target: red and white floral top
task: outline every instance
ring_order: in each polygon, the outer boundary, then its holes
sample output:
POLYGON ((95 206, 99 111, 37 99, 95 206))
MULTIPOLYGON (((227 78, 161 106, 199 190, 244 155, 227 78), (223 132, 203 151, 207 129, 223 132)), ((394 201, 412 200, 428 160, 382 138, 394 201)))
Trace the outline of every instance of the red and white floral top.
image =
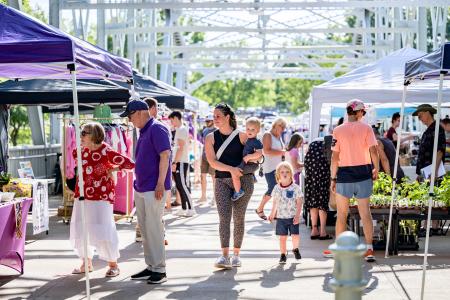
MULTIPOLYGON (((114 203, 115 197, 115 184, 112 178, 108 177, 108 171, 118 166, 120 170, 125 169, 133 169, 135 165, 133 161, 127 157, 115 151, 105 143, 102 143, 101 147, 95 151, 91 151, 87 148, 82 148, 82 158, 84 187, 84 195, 86 200, 99 200, 114 203)), ((79 198, 79 193, 78 180, 77 182, 75 192, 75 197, 79 198)), ((76 148, 73 152, 73 157, 77 158, 76 148)))

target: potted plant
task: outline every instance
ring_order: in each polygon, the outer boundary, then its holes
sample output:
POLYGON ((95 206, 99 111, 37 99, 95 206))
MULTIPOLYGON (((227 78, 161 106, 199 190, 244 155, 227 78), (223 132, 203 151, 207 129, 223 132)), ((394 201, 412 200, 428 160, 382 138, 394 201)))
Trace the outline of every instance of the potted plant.
POLYGON ((433 205, 433 210, 436 211, 441 211, 445 213, 448 212, 448 207, 450 203, 450 175, 446 174, 444 177, 439 185, 440 186, 435 187, 435 197, 433 205))
POLYGON ((370 199, 371 208, 376 209, 384 209, 389 208, 392 191, 392 178, 388 175, 380 171, 378 179, 374 182, 373 187, 373 194, 370 199))
POLYGON ((9 183, 11 179, 11 174, 7 173, 3 171, 1 172, 0 173, 0 191, 2 190, 3 186, 9 184, 9 183))

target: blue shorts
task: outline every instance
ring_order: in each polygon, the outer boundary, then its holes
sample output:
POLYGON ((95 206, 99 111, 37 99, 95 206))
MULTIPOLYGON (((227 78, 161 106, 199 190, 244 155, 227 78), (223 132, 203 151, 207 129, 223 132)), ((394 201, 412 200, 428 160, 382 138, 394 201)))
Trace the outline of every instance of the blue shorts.
POLYGON ((273 190, 276 184, 277 184, 275 174, 275 170, 269 173, 264 173, 268 188, 265 194, 265 195, 270 196, 271 196, 273 190))
POLYGON ((373 183, 372 179, 368 179, 363 181, 358 182, 346 183, 339 183, 339 181, 336 185, 336 193, 341 195, 347 198, 351 198, 354 197, 357 199, 364 199, 369 198, 372 194, 373 187, 373 183))
POLYGON ((293 218, 285 219, 278 219, 277 217, 276 222, 276 235, 282 236, 293 235, 299 235, 299 224, 294 225, 293 220, 293 218))

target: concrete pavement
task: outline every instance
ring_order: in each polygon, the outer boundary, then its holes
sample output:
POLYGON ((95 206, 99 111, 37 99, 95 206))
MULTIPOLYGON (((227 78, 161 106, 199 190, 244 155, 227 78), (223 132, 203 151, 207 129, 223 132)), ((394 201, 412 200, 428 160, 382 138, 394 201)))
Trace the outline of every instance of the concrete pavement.
MULTIPOLYGON (((327 285, 332 276, 333 260, 323 258, 320 252, 329 245, 329 241, 311 241, 306 226, 301 224, 301 248, 302 260, 296 261, 290 252, 287 264, 283 266, 278 265, 278 243, 272 224, 259 220, 254 211, 264 191, 263 179, 259 179, 254 195, 248 208, 246 223, 246 235, 241 255, 243 267, 231 270, 218 270, 213 267, 215 259, 221 254, 218 233, 218 217, 215 209, 207 205, 197 207, 198 215, 192 218, 183 218, 166 215, 167 238, 169 242, 167 249, 167 266, 168 282, 154 287, 144 282, 130 280, 130 276, 144 268, 142 246, 134 241, 134 225, 123 220, 118 222, 117 227, 119 234, 121 254, 119 261, 121 275, 111 279, 104 278, 107 263, 94 259, 95 272, 91 273, 91 292, 94 299, 278 299, 334 299, 334 295, 327 285)), ((85 286, 84 277, 80 275, 69 275, 73 268, 81 263, 72 251, 68 240, 69 228, 54 216, 51 220, 50 234, 33 236, 28 233, 25 258, 25 274, 21 276, 0 276, 0 299, 83 299, 85 286)), ((364 264, 364 273, 370 280, 363 299, 420 299, 421 270, 423 243, 419 252, 409 252, 387 259, 382 258, 385 253, 377 252, 378 263, 364 264)), ((449 237, 432 237, 430 247, 432 256, 429 260, 431 268, 427 274, 426 299, 450 299, 445 288, 450 277, 449 237)), ((15 272, 0 265, 0 275, 11 275, 15 272)), ((53 200, 51 206, 56 207, 60 202, 53 200)), ((198 193, 194 193, 194 199, 198 199, 198 193)), ((52 214, 56 215, 56 210, 52 208, 52 214)))

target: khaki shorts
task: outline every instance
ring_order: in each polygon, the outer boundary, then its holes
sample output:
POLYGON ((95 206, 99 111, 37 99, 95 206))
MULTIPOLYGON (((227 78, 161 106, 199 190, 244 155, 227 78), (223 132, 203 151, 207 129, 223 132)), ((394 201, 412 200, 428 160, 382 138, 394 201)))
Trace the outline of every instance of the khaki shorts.
POLYGON ((215 175, 215 171, 210 165, 206 158, 202 156, 201 165, 201 174, 209 174, 214 177, 215 175))

